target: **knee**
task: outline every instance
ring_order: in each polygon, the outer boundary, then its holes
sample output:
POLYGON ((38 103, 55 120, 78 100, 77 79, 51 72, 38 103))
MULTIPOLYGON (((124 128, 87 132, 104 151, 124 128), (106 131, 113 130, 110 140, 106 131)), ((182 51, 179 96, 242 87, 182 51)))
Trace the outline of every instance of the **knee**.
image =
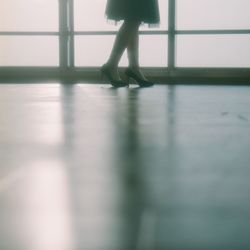
POLYGON ((140 21, 132 20, 125 20, 124 23, 125 27, 129 30, 132 31, 136 31, 138 30, 141 23, 140 21))

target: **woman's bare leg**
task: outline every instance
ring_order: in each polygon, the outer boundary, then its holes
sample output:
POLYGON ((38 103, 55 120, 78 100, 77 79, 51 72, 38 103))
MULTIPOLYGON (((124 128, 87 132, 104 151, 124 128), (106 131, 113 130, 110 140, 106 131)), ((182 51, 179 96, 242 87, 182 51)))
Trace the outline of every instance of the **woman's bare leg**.
POLYGON ((129 68, 139 77, 144 80, 146 80, 146 79, 144 75, 140 70, 139 61, 139 25, 138 28, 131 36, 131 40, 130 38, 127 49, 129 62, 129 68))
POLYGON ((132 68, 139 68, 139 25, 137 29, 132 33, 129 42, 128 40, 127 51, 129 63, 129 67, 132 68))

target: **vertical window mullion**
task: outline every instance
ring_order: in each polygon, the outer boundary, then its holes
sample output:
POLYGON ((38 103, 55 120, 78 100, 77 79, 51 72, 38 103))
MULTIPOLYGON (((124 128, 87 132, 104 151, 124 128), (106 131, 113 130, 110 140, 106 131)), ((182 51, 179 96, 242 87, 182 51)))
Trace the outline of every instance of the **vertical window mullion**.
POLYGON ((173 70, 175 67, 175 54, 176 45, 175 47, 176 36, 175 38, 176 30, 176 0, 169 0, 169 4, 168 23, 168 34, 169 32, 168 39, 168 64, 169 70, 173 70))
POLYGON ((59 0, 59 46, 60 68, 62 69, 66 69, 68 65, 68 46, 67 37, 68 29, 67 10, 67 0, 59 0))
POLYGON ((74 0, 69 0, 68 10, 68 14, 69 30, 69 66, 70 68, 74 68, 74 60, 75 62, 74 55, 74 22, 74 0))
POLYGON ((60 60, 60 68, 63 70, 67 70, 73 67, 74 65, 74 29, 73 18, 74 20, 73 13, 73 0, 59 0, 59 28, 60 60))

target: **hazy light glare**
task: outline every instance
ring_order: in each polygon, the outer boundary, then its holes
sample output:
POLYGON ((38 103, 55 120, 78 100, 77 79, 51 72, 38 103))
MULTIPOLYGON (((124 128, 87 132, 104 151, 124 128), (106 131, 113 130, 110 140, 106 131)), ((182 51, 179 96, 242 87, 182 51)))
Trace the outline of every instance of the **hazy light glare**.
POLYGON ((0 66, 59 66, 59 43, 57 37, 47 36, 0 36, 0 66))
POLYGON ((180 67, 246 67, 250 67, 250 35, 226 35, 228 36, 220 35, 194 35, 196 36, 187 35, 183 36, 179 35, 177 38, 177 66, 180 67))
POLYGON ((249 13, 250 7, 250 0, 177 0, 177 29, 182 30, 199 30, 210 29, 250 29, 250 17, 249 13))
MULTIPOLYGON (((6 87, 10 89, 9 92, 4 91, 4 94, 0 92, 0 98, 2 102, 0 106, 0 111, 2 115, 0 118, 1 126, 0 143, 7 143, 10 141, 18 141, 21 146, 23 142, 30 144, 34 143, 37 145, 48 145, 52 148, 62 144, 64 137, 64 133, 62 123, 63 116, 61 102, 61 92, 59 84, 49 83, 41 85, 37 84, 29 88, 22 88, 22 86, 12 86, 14 88, 6 87), (14 109, 13 107, 13 103, 18 103, 14 109)), ((39 153, 40 154, 46 153, 38 147, 39 153)), ((21 147, 18 151, 26 150, 25 148, 21 147)))
POLYGON ((40 161, 32 164, 29 170, 26 186, 26 208, 27 216, 26 229, 29 236, 29 250, 49 250, 53 249, 68 250, 73 249, 73 240, 70 208, 69 187, 68 185, 67 174, 63 165, 58 161, 51 159, 52 160, 40 161))

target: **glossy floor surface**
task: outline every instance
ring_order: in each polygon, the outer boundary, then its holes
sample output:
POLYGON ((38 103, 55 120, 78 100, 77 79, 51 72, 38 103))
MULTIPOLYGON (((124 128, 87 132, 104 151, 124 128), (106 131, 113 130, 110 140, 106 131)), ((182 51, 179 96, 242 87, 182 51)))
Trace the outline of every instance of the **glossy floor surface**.
POLYGON ((7 250, 246 250, 250 248, 250 87, 216 86, 171 86, 161 85, 147 89, 131 88, 113 89, 106 85, 77 84, 73 85, 47 84, 1 84, 0 92, 0 250, 7 250))

